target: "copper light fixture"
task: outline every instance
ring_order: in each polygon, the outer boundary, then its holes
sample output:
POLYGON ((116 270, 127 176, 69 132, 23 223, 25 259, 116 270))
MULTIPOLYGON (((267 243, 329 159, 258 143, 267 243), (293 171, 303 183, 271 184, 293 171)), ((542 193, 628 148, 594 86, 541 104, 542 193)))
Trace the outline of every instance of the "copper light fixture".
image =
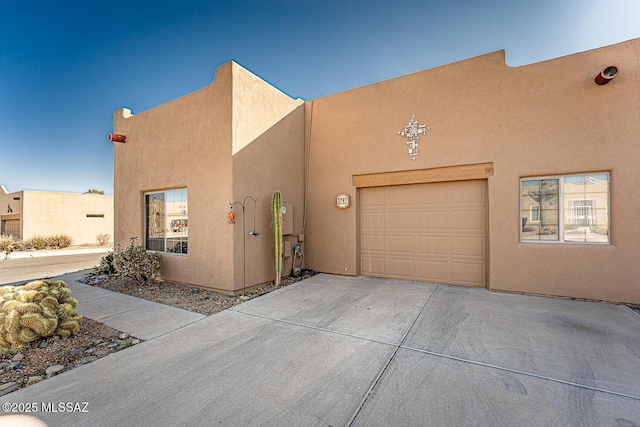
POLYGON ((122 143, 126 142, 126 135, 116 134, 109 133, 108 136, 108 140, 112 142, 118 142, 122 143))
POLYGON ((608 66, 601 70, 599 74, 595 78, 594 80, 596 84, 601 85, 607 84, 611 80, 618 74, 618 66, 608 66))

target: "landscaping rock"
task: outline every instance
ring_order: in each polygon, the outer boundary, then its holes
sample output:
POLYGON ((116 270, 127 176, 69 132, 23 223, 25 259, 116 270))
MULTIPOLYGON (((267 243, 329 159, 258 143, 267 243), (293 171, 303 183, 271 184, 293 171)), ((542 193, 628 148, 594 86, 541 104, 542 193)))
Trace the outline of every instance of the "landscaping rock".
POLYGON ((48 367, 45 371, 47 378, 49 378, 54 375, 58 373, 64 369, 65 367, 62 365, 55 365, 48 367))
POLYGON ((20 353, 18 353, 13 356, 12 360, 18 362, 24 359, 24 355, 20 353))
POLYGON ((82 353, 86 351, 91 346, 83 346, 71 351, 72 356, 73 355, 74 355, 82 353))
POLYGON ((93 362, 93 361, 97 360, 97 356, 93 355, 92 356, 88 356, 84 357, 79 361, 77 365, 83 365, 87 363, 93 362))

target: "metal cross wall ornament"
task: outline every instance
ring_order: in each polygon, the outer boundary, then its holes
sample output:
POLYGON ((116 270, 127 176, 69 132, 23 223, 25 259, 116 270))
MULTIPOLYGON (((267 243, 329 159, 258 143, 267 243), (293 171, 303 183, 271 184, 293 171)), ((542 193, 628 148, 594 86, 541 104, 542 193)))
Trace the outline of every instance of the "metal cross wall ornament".
POLYGON ((413 161, 419 153, 418 147, 418 143, 421 139, 420 135, 424 135, 431 128, 425 124, 421 124, 415 119, 415 115, 412 115, 409 121, 407 126, 405 126, 403 130, 397 132, 398 135, 403 136, 410 139, 405 143, 409 146, 408 153, 413 161))

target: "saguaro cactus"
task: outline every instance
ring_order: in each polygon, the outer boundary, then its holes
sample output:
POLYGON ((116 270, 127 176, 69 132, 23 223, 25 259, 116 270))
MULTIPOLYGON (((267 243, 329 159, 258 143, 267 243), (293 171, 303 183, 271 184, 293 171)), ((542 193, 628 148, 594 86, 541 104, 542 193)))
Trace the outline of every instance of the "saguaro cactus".
POLYGON ((271 212, 272 218, 272 226, 274 241, 274 264, 276 277, 275 278, 275 285, 279 286, 281 279, 282 265, 283 225, 282 206, 281 193, 276 190, 272 196, 271 212))

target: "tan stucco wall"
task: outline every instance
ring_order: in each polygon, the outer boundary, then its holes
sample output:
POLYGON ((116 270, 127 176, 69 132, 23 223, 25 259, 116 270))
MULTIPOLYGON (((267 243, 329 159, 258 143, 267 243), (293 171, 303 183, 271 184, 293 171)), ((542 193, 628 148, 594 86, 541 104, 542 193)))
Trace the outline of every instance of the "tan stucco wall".
POLYGON ((488 179, 489 205, 489 264, 488 281, 490 289, 614 301, 640 303, 640 266, 637 249, 640 233, 635 224, 640 201, 635 195, 640 188, 638 177, 640 120, 639 71, 640 39, 621 44, 514 69, 506 65, 504 51, 497 52, 311 101, 305 104, 310 161, 306 262, 310 268, 329 273, 358 274, 357 226, 358 209, 356 188, 352 184, 352 175, 494 162, 494 175, 488 179), (611 244, 606 246, 520 243, 519 178, 524 177, 599 171, 611 171, 611 244), (404 138, 398 135, 412 115, 432 128, 420 141, 420 153, 414 162, 408 157, 404 138), (618 65, 620 72, 608 85, 598 86, 593 81, 596 74, 607 65, 618 65), (346 192, 352 196, 352 208, 341 210, 335 207, 335 195, 346 192))
POLYGON ((189 255, 162 255, 162 276, 168 280, 221 289, 230 288, 233 281, 232 229, 226 223, 229 201, 232 197, 232 136, 231 132, 232 64, 228 63, 217 68, 214 81, 207 87, 147 111, 130 116, 127 109, 114 112, 114 133, 127 135, 126 143, 114 143, 114 183, 116 223, 115 230, 115 242, 123 246, 128 245, 130 237, 138 237, 140 243, 144 244, 144 192, 187 187, 189 208, 189 255))
POLYGON ((74 245, 97 244, 97 234, 108 234, 113 236, 113 226, 114 222, 113 211, 113 196, 90 194, 77 194, 48 192, 22 191, 22 240, 38 235, 46 236, 58 234, 68 234, 72 239, 74 245), (87 215, 104 215, 104 217, 87 217, 87 215))
MULTIPOLYGON (((270 205, 273 192, 278 189, 282 194, 283 203, 293 203, 294 229, 296 235, 302 232, 304 193, 304 109, 302 100, 291 98, 238 65, 234 63, 233 119, 234 149, 233 163, 234 201, 242 201, 249 195, 256 198, 255 209, 256 229, 261 236, 243 236, 241 210, 238 204, 234 209, 239 214, 234 226, 235 234, 235 289, 242 289, 245 271, 242 239, 246 237, 246 286, 269 282, 275 278, 273 239, 271 229, 270 205)), ((246 233, 252 231, 254 203, 250 198, 245 202, 246 222, 246 233)), ((293 256, 283 260, 283 277, 291 272, 293 256)), ((292 247, 299 242, 296 236, 285 236, 284 240, 292 241, 292 247)))
MULTIPOLYGON (((280 188, 286 200, 302 205, 304 149, 302 101, 292 99, 231 61, 217 68, 214 81, 205 88, 147 111, 130 116, 128 110, 117 111, 114 116, 114 133, 127 135, 126 143, 114 144, 115 161, 116 243, 125 246, 131 236, 137 236, 144 244, 144 192, 186 187, 188 191, 189 246, 188 255, 162 254, 162 275, 165 279, 228 292, 242 290, 244 284, 243 271, 242 208, 236 204, 237 224, 229 225, 227 217, 230 203, 251 195, 258 199, 256 226, 261 235, 247 238, 247 258, 252 267, 247 270, 246 286, 251 286, 273 279, 273 250, 271 244, 269 210, 271 193, 280 188)), ((253 201, 248 199, 246 205, 251 220, 247 222, 247 233, 253 228, 253 201)))
POLYGON ((14 192, 6 194, 0 191, 0 214, 3 215, 22 214, 23 195, 23 191, 14 192), (8 212, 8 207, 10 206, 12 213, 8 212))

